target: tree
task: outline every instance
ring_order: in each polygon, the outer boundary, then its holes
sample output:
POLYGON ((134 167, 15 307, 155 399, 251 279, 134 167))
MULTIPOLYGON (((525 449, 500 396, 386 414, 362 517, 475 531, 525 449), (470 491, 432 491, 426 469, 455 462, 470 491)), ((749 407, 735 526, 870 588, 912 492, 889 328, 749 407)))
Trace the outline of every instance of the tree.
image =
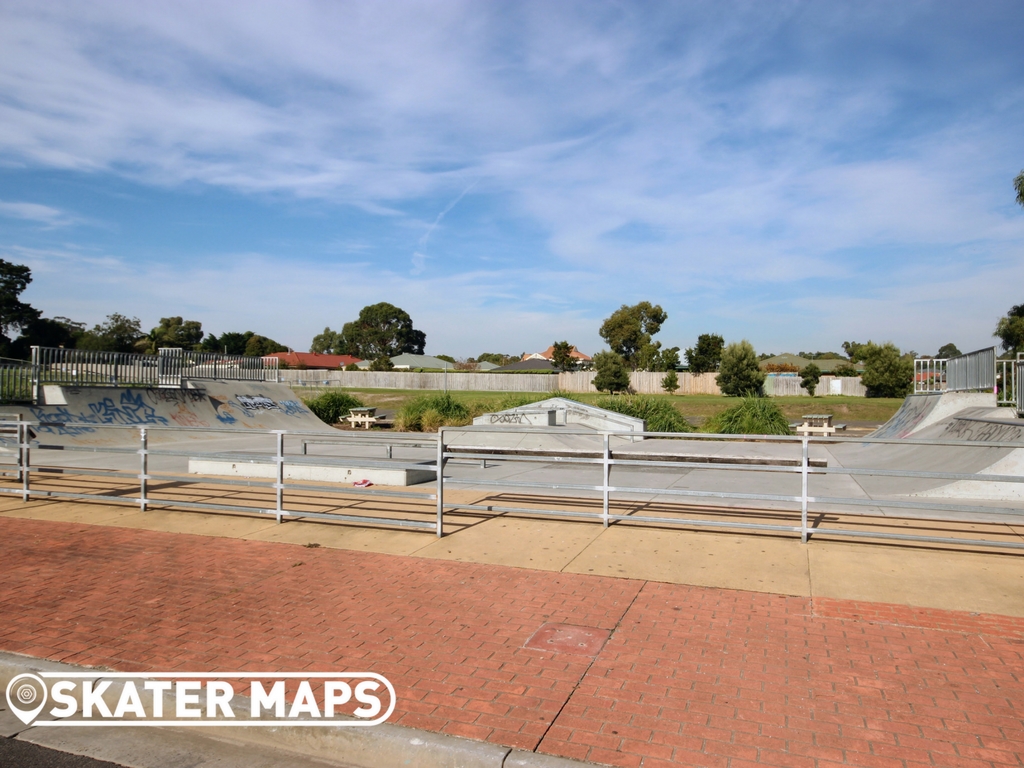
POLYGON ((722 336, 715 334, 700 334, 694 348, 689 348, 685 351, 690 372, 696 374, 716 371, 720 363, 724 346, 724 340, 722 336))
POLYGON ((999 337, 1004 350, 1013 355, 1024 350, 1024 305, 1015 305, 1007 312, 1006 316, 1000 319, 993 335, 999 337))
POLYGON ((938 351, 936 357, 942 359, 946 359, 958 356, 962 354, 960 350, 951 342, 942 346, 938 351))
POLYGON ((900 350, 890 342, 880 345, 869 342, 862 347, 865 364, 865 368, 861 381, 867 389, 867 397, 904 397, 911 393, 913 385, 914 364, 912 360, 901 357, 900 350))
POLYGON ((599 331, 600 335, 609 345, 611 351, 619 355, 625 363, 635 370, 652 365, 657 359, 661 344, 652 342, 652 337, 660 331, 661 326, 667 319, 667 313, 659 306, 645 301, 633 306, 623 305, 604 321, 599 331))
POLYGON ((1017 193, 1016 200, 1019 205, 1024 206, 1024 171, 1023 169, 1014 180, 1014 186, 1017 193))
POLYGON ((258 334, 251 334, 247 340, 243 355, 249 357, 261 357, 278 352, 287 352, 288 348, 269 338, 258 334))
POLYGON ((477 356, 476 362, 489 362, 499 366, 503 366, 522 358, 511 355, 507 355, 499 353, 489 353, 485 352, 477 356))
POLYGON ((402 353, 423 354, 425 345, 425 333, 414 329, 412 319, 405 311, 386 302, 364 307, 360 312, 357 320, 345 324, 335 347, 335 353, 352 355, 364 359, 376 359, 382 356, 391 357, 402 353))
POLYGON ((801 387, 807 390, 810 396, 814 398, 816 389, 822 374, 821 370, 814 363, 810 363, 803 369, 799 372, 801 377, 801 387))
POLYGON ((335 351, 339 342, 339 334, 333 331, 329 327, 325 327, 324 332, 313 337, 309 352, 322 354, 333 353, 337 354, 335 351))
POLYGON ((556 369, 566 372, 575 370, 577 366, 577 362, 572 356, 572 352, 574 348, 567 340, 553 343, 552 363, 556 369))
POLYGON ((156 328, 152 329, 148 336, 142 338, 136 344, 136 349, 146 354, 156 354, 160 348, 179 348, 191 350, 198 349, 203 336, 202 327, 200 321, 185 320, 180 316, 175 317, 161 318, 160 323, 156 328))
MULTIPOLYGON (((842 347, 850 359, 852 363, 861 362, 865 359, 863 351, 868 345, 853 341, 843 342, 842 347)), ((871 344, 870 340, 867 344, 871 344)))
POLYGON ((438 355, 434 355, 436 358, 450 363, 454 366, 457 362, 455 358, 449 355, 444 355, 440 354, 438 355))
POLYGON ((663 378, 661 383, 662 389, 666 391, 670 395, 680 388, 677 374, 675 370, 670 370, 663 378))
POLYGON ((833 371, 833 375, 839 377, 858 377, 860 374, 856 367, 849 363, 843 363, 835 368, 833 371))
POLYGON ((37 318, 30 321, 21 329, 21 335, 10 344, 8 354, 15 358, 28 360, 31 356, 31 347, 35 346, 46 347, 53 347, 74 348, 85 327, 83 323, 78 323, 63 317, 50 318, 37 318))
POLYGON ((352 362, 345 366, 344 369, 346 371, 359 371, 360 369, 356 363, 352 362))
POLYGON ((760 394, 766 375, 759 367, 757 356, 752 345, 746 339, 741 342, 730 344, 723 350, 718 375, 715 381, 725 395, 742 396, 760 394))
POLYGON ((630 376, 620 355, 614 352, 600 352, 593 357, 594 365, 597 372, 593 382, 596 389, 613 393, 627 390, 630 385, 630 376))
POLYGON ((95 325, 92 330, 82 333, 77 340, 76 348, 90 350, 127 353, 136 352, 136 344, 146 335, 142 332, 140 320, 136 318, 130 318, 115 312, 107 316, 105 322, 95 325))
POLYGON ((14 264, 0 258, 0 348, 0 354, 6 354, 10 341, 8 333, 13 330, 19 330, 40 317, 40 312, 26 303, 20 301, 20 295, 32 281, 30 267, 14 264))
POLYGON ((394 369, 394 365, 389 357, 385 355, 381 355, 372 361, 369 367, 369 371, 390 371, 394 369))

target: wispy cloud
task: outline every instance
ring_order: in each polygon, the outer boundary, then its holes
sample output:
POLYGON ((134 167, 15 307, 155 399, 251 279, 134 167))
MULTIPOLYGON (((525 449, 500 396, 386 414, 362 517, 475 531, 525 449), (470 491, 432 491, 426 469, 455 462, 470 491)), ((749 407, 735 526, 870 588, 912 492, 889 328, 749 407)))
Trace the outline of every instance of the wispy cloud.
POLYGON ((61 210, 49 206, 36 203, 5 201, 0 200, 0 217, 10 218, 30 221, 49 227, 62 227, 78 223, 80 219, 61 210))

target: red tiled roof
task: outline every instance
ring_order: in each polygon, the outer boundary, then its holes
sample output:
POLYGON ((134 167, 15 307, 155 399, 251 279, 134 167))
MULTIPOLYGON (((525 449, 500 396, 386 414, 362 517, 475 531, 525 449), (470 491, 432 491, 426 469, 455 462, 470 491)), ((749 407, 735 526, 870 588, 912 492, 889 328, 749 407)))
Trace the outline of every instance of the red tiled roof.
POLYGON ((285 352, 287 353, 275 353, 264 356, 276 358, 282 363, 294 368, 302 365, 310 369, 334 369, 343 367, 353 363, 361 362, 360 358, 348 355, 338 355, 315 353, 285 352))
MULTIPOLYGON (((575 359, 583 361, 592 361, 591 357, 581 352, 573 345, 570 352, 570 356, 575 359)), ((533 354, 538 354, 545 360, 553 360, 554 347, 553 345, 543 352, 533 354)), ((527 355, 522 359, 529 359, 532 355, 527 355)))

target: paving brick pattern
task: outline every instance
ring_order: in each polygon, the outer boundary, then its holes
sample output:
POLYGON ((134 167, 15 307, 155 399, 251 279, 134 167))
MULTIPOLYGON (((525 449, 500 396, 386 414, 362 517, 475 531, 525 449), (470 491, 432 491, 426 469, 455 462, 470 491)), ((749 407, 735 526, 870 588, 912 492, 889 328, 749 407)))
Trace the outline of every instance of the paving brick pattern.
POLYGON ((371 670, 386 675, 397 688, 398 703, 392 723, 621 766, 863 766, 869 768, 932 766, 1021 766, 1024 761, 1024 620, 837 600, 792 597, 258 542, 0 517, 0 650, 73 663, 125 670, 371 670), (546 622, 612 630, 597 657, 526 649, 524 643, 546 622))

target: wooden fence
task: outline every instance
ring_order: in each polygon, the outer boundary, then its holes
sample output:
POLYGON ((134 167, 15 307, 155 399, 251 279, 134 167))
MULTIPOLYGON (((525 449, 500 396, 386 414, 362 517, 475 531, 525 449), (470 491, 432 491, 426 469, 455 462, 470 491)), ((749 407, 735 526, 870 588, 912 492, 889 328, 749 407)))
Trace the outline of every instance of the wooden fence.
MULTIPOLYGON (((596 375, 593 371, 552 374, 480 373, 453 372, 447 373, 421 373, 405 371, 371 372, 367 371, 315 370, 286 369, 279 372, 280 382, 296 386, 317 387, 339 387, 360 389, 444 390, 503 392, 548 392, 556 390, 578 393, 595 392, 592 383, 596 375)), ((721 395, 714 373, 694 374, 683 372, 677 374, 679 385, 676 395, 721 395)), ((858 377, 841 377, 823 376, 816 391, 820 395, 838 394, 864 397, 865 390, 858 377)), ((800 377, 768 375, 764 392, 770 396, 806 396, 807 392, 800 387, 800 377)), ((632 390, 645 394, 663 394, 662 384, 665 374, 660 372, 634 372, 630 374, 632 390)))

